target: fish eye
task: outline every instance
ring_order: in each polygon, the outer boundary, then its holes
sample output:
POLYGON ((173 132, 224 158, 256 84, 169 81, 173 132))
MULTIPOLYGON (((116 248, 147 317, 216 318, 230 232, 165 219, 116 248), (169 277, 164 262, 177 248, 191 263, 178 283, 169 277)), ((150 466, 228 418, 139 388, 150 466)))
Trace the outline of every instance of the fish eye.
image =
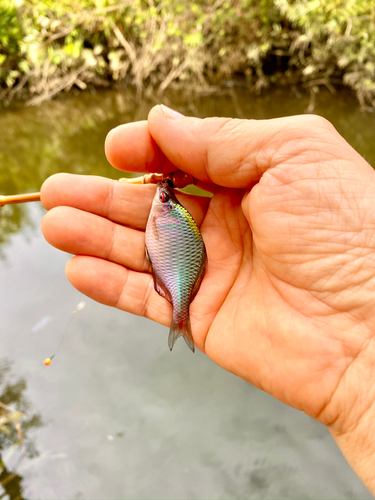
POLYGON ((162 191, 163 192, 160 192, 159 196, 159 200, 163 203, 164 203, 168 201, 169 201, 169 197, 168 194, 162 191))

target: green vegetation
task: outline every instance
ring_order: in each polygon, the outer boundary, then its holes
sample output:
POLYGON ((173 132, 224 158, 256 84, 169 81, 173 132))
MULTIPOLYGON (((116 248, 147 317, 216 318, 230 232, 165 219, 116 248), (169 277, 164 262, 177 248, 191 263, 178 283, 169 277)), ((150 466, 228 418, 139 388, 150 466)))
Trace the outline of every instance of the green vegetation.
POLYGON ((84 89, 88 86, 131 85, 137 89, 138 94, 162 93, 167 87, 178 84, 201 90, 206 90, 238 75, 244 75, 248 84, 257 91, 271 83, 303 84, 314 94, 320 84, 332 89, 334 84, 345 84, 354 90, 363 108, 375 106, 375 0, 183 0, 69 0, 0 0, 0 98, 9 101, 16 95, 28 98, 29 104, 37 104, 73 87, 84 89))

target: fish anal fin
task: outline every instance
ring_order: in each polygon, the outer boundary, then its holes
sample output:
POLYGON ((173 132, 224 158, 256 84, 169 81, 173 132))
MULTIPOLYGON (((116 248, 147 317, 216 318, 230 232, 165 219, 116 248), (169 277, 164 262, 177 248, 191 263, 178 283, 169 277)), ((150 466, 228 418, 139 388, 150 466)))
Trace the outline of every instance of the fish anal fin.
POLYGON ((154 282, 154 288, 157 293, 168 301, 168 302, 172 303, 172 299, 170 293, 165 286, 158 276, 156 272, 152 269, 153 278, 154 282))

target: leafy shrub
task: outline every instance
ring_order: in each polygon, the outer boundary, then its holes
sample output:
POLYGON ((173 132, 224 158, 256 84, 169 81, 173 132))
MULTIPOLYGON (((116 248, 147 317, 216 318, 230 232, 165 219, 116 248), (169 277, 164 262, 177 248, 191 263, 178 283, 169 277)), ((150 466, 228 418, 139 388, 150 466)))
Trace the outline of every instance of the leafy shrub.
POLYGON ((375 105, 375 29, 374 0, 186 0, 182 2, 178 0, 0 0, 0 97, 9 100, 16 94, 29 96, 29 104, 36 104, 74 86, 83 89, 90 85, 97 86, 119 84, 136 86, 138 94, 156 90, 160 95, 169 85, 176 83, 207 89, 209 85, 218 84, 238 73, 245 75, 249 84, 257 91, 271 82, 284 83, 301 83, 314 91, 321 83, 332 89, 332 84, 342 83, 354 89, 363 108, 375 105))

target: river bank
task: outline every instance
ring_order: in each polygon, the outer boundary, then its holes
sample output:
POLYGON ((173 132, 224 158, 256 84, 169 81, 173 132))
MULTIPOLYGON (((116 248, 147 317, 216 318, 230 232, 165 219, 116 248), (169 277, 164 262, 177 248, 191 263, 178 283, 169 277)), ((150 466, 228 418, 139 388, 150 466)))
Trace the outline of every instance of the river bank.
POLYGON ((375 105, 375 0, 357 0, 353 2, 326 0, 293 2, 289 0, 226 0, 207 1, 188 0, 182 4, 177 0, 154 1, 74 0, 0 0, 0 100, 6 104, 15 98, 24 100, 30 105, 40 104, 65 91, 92 88, 134 88, 138 96, 161 96, 167 88, 177 86, 200 93, 216 90, 239 76, 255 94, 272 85, 297 84, 309 91, 312 107, 317 93, 322 86, 333 92, 337 84, 353 89, 362 109, 373 109, 375 105))

